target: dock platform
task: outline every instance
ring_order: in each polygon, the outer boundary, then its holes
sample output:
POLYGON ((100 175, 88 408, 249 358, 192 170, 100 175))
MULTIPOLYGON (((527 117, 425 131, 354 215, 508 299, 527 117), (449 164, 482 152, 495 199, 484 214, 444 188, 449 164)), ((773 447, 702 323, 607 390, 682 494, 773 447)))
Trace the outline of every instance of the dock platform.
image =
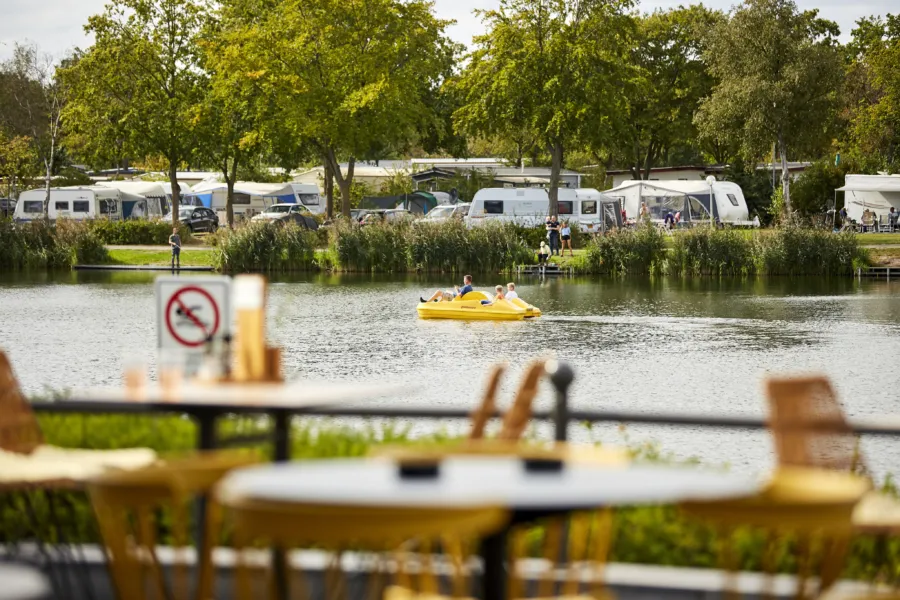
POLYGON ((888 267, 882 266, 880 267, 875 267, 861 268, 857 270, 857 277, 873 278, 890 280, 893 279, 900 279, 900 267, 888 267))
POLYGON ((150 271, 181 272, 212 272, 216 269, 210 266, 184 266, 174 269, 169 266, 161 265, 75 265, 73 270, 86 271, 150 271))
POLYGON ((574 274, 574 269, 570 268, 562 268, 558 265, 554 263, 550 263, 545 265, 526 265, 517 267, 517 274, 522 275, 553 276, 569 276, 574 274))

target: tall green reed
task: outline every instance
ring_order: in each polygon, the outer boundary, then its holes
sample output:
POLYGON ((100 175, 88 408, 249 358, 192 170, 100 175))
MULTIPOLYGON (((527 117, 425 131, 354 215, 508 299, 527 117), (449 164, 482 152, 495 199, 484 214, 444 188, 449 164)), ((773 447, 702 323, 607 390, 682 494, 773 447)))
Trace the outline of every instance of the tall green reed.
POLYGON ((315 260, 316 234, 291 223, 285 224, 258 222, 251 222, 230 230, 221 230, 216 234, 213 252, 213 263, 217 269, 227 272, 246 272, 250 271, 271 272, 310 270, 315 268, 315 260))
POLYGON ((576 269, 584 273, 618 275, 641 275, 662 273, 665 265, 665 234, 657 228, 649 225, 642 225, 634 229, 613 230, 604 235, 594 238, 587 246, 585 254, 576 264, 576 269))

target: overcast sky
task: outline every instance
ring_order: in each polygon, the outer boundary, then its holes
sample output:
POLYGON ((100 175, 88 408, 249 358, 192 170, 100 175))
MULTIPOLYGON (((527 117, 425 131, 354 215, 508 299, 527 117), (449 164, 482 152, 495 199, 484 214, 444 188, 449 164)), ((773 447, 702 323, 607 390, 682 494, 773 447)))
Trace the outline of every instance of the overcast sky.
MULTIPOLYGON (((0 0, 3 15, 0 22, 0 57, 8 57, 13 42, 27 40, 37 43, 42 50, 58 57, 66 53, 69 48, 88 46, 90 41, 83 32, 83 26, 89 16, 101 12, 107 0, 0 0)), ((900 12, 896 0, 796 0, 802 9, 819 8, 821 16, 835 21, 840 25, 843 37, 847 37, 859 17, 871 15, 883 15, 889 12, 900 12)), ((473 9, 498 5, 498 0, 435 0, 438 16, 458 21, 449 33, 457 41, 468 44, 473 34, 481 32, 481 23, 472 13, 473 9)), ((683 3, 676 0, 643 0, 640 5, 641 10, 650 11, 656 8, 669 8, 683 3)), ((710 0, 706 3, 714 8, 727 9, 734 4, 734 0, 710 0)))

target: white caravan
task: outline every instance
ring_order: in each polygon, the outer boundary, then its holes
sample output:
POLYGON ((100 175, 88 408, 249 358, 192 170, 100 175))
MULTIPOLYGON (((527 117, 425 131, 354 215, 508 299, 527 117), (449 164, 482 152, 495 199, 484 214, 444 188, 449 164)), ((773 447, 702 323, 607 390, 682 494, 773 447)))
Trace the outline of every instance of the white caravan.
MULTIPOLYGON (((543 224, 549 213, 549 199, 548 190, 541 188, 487 188, 477 191, 473 199, 466 220, 468 226, 476 226, 493 221, 513 222, 525 226, 535 226, 543 224)), ((595 189, 585 188, 578 189, 558 188, 558 206, 560 219, 576 224, 584 231, 595 231, 601 228, 601 206, 614 201, 595 189)))
MULTIPOLYGON (((273 204, 297 204, 297 197, 291 184, 287 183, 274 184, 250 182, 236 182, 234 186, 233 210, 235 218, 249 219, 254 215, 263 212, 273 204)), ((227 184, 218 182, 202 182, 193 186, 191 193, 184 196, 185 204, 194 204, 198 202, 203 206, 210 208, 218 214, 221 223, 226 223, 227 184)))
MULTIPOLYGON (((663 221, 667 213, 681 213, 681 222, 709 223, 710 187, 704 180, 688 181, 661 181, 629 180, 612 189, 604 191, 605 195, 620 201, 628 220, 636 220, 639 216, 642 203, 646 204, 652 221, 663 221)), ((713 203, 713 217, 720 222, 737 225, 749 225, 749 211, 741 188, 736 183, 725 181, 717 181, 712 185, 713 203)))
POLYGON ((168 212, 169 198, 163 186, 158 182, 132 181, 106 181, 97 183, 97 186, 115 189, 144 199, 127 199, 123 200, 123 214, 125 219, 160 218, 168 212))
MULTIPOLYGON (((84 187, 51 188, 47 216, 52 221, 61 218, 80 220, 96 218, 107 218, 111 220, 121 220, 123 216, 123 196, 133 201, 140 197, 124 194, 116 189, 91 186, 93 187, 84 187)), ((14 216, 15 221, 29 221, 44 218, 43 206, 46 195, 45 188, 21 192, 14 216)))
POLYGON ((845 192, 844 205, 847 211, 848 218, 858 222, 862 220, 863 212, 867 209, 874 212, 879 219, 886 221, 891 208, 894 207, 895 211, 900 210, 900 175, 869 175, 847 174, 845 178, 845 185, 835 190, 845 192))
POLYGON ((319 188, 317 184, 295 183, 290 183, 297 199, 297 203, 301 204, 307 208, 312 214, 323 214, 326 209, 324 198, 321 197, 319 188))

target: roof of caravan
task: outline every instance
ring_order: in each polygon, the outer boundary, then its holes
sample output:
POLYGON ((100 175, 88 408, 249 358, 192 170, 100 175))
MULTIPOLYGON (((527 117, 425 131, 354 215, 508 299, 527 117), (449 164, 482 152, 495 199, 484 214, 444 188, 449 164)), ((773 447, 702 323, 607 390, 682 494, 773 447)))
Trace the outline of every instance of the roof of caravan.
POLYGON ((123 192, 148 197, 165 196, 167 192, 160 182, 144 181, 106 181, 96 183, 100 187, 117 189, 123 192))
MULTIPOLYGON (((294 190, 290 183, 280 183, 274 184, 268 183, 246 182, 237 181, 234 185, 234 192, 257 196, 269 196, 274 197, 293 194, 294 190)), ((227 189, 227 184, 219 182, 201 182, 194 186, 191 191, 194 194, 206 193, 217 190, 223 189, 227 189)))
POLYGON ((835 190, 838 191, 861 191, 884 192, 900 192, 900 175, 852 175, 848 174, 845 178, 845 185, 835 190))

